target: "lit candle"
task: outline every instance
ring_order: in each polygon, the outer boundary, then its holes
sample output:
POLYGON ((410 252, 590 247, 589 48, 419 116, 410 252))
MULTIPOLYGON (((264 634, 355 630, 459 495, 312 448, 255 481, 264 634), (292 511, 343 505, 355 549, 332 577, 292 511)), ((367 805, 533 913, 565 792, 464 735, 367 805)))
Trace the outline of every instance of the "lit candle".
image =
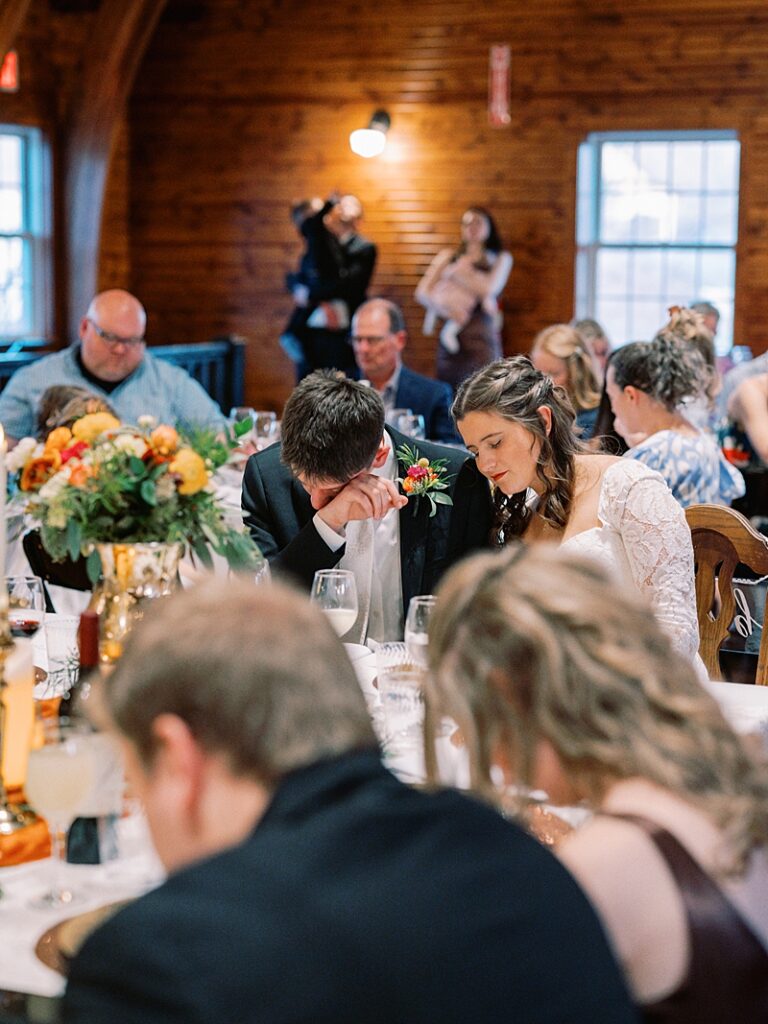
POLYGON ((3 666, 5 685, 2 689, 2 700, 5 706, 4 720, 5 724, 5 735, 2 742, 2 774, 6 788, 10 789, 23 786, 25 779, 34 722, 34 703, 33 696, 35 681, 31 640, 19 640, 8 655, 3 666))

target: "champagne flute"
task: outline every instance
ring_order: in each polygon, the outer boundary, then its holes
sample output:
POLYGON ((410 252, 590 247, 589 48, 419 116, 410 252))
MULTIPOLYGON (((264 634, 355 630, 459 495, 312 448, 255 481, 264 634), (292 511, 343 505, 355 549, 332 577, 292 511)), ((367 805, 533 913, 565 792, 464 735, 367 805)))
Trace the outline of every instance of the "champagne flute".
POLYGON ((42 580, 36 576, 6 576, 5 580, 9 598, 9 623, 13 637, 33 637, 41 627, 45 613, 45 601, 42 580))
POLYGON ((407 652, 411 662, 422 669, 427 669, 428 663, 427 650, 429 621, 436 603, 436 597, 432 595, 420 595, 412 598, 409 605, 405 626, 405 643, 407 652))
POLYGON ((31 906, 41 909, 64 908, 80 899, 62 880, 62 866, 66 859, 66 832, 91 794, 96 775, 98 748, 93 744, 94 735, 88 723, 65 718, 41 719, 37 724, 35 741, 29 757, 25 793, 31 805, 46 818, 50 832, 53 869, 50 889, 40 897, 30 902, 31 906))
POLYGON ((344 636, 353 626, 358 616, 358 599, 354 573, 348 570, 331 569, 333 570, 320 570, 315 573, 311 593, 311 601, 326 614, 338 636, 344 636))

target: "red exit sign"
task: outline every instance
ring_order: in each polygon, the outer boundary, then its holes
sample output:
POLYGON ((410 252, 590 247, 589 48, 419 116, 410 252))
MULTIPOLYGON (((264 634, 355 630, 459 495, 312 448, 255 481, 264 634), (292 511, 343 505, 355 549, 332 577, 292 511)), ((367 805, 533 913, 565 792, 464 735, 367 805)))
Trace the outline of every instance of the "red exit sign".
POLYGON ((16 51, 10 51, 6 55, 0 68, 0 91, 9 92, 17 92, 19 87, 18 64, 18 59, 16 51))

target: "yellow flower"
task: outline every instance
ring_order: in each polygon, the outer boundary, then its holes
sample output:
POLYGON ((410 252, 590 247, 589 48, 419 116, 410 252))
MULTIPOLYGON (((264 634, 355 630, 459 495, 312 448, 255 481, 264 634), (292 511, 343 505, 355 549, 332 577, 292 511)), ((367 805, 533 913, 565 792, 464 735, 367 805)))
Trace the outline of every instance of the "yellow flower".
POLYGON ((150 442, 155 452, 161 456, 167 456, 171 455, 177 451, 179 442, 179 437, 177 432, 173 427, 166 425, 160 425, 150 433, 150 442))
POLYGON ((120 421, 108 413, 100 412, 85 415, 75 422, 72 427, 72 433, 75 438, 90 444, 104 432, 116 429, 120 426, 120 421))
POLYGON ((201 456, 191 449, 182 447, 176 454, 169 466, 170 472, 177 475, 182 479, 178 487, 178 492, 183 495, 192 495, 203 489, 208 482, 208 472, 201 456))
POLYGON ((72 432, 65 426, 54 429, 48 436, 45 442, 45 450, 47 454, 53 451, 61 451, 68 447, 72 439, 72 432))

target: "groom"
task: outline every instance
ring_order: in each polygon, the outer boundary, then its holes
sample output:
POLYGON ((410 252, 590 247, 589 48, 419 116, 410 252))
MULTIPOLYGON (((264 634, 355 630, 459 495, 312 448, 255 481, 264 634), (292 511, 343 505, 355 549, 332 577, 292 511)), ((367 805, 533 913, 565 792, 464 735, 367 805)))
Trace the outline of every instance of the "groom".
POLYGON ((308 589, 317 570, 337 567, 355 572, 361 606, 357 624, 348 638, 386 640, 402 638, 403 615, 412 596, 433 592, 443 572, 469 551, 486 546, 491 523, 491 505, 488 487, 465 452, 406 437, 385 424, 382 398, 373 388, 333 373, 317 372, 304 379, 291 394, 284 411, 281 443, 251 457, 245 472, 242 501, 245 523, 276 573, 290 575, 308 589), (419 458, 446 460, 445 478, 453 505, 440 505, 432 518, 428 498, 406 497, 396 479, 405 476, 407 465, 399 461, 395 451, 405 444, 417 449, 419 458))

